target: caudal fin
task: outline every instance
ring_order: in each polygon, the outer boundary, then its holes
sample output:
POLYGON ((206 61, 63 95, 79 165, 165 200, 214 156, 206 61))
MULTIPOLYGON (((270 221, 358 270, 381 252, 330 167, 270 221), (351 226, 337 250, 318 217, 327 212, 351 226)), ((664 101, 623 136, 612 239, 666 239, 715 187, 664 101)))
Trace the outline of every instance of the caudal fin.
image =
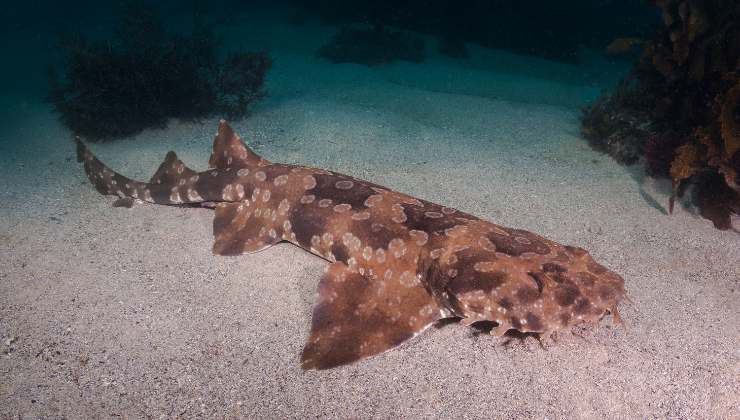
POLYGON ((104 195, 114 195, 120 197, 113 205, 129 207, 136 200, 159 204, 172 205, 203 201, 192 186, 197 180, 197 173, 184 165, 177 157, 174 152, 170 152, 154 175, 149 183, 132 180, 112 170, 98 159, 80 139, 76 138, 76 152, 78 162, 83 162, 86 175, 97 191, 104 195), (182 187, 184 195, 179 191, 182 187))
POLYGON ((78 162, 83 162, 86 175, 97 191, 104 195, 116 195, 120 197, 131 197, 134 188, 144 183, 136 182, 113 171, 94 156, 80 138, 75 138, 77 159, 78 162))
POLYGON ((248 172, 270 164, 251 150, 246 145, 224 120, 221 120, 213 145, 213 152, 209 160, 208 177, 187 167, 173 151, 169 152, 149 182, 134 181, 112 170, 95 157, 85 144, 79 138, 75 138, 76 144, 77 160, 84 163, 85 172, 96 190, 105 195, 114 195, 127 200, 119 202, 127 206, 134 200, 140 200, 152 203, 170 205, 198 203, 209 201, 223 201, 223 180, 217 176, 222 170, 235 175, 245 168, 248 172))

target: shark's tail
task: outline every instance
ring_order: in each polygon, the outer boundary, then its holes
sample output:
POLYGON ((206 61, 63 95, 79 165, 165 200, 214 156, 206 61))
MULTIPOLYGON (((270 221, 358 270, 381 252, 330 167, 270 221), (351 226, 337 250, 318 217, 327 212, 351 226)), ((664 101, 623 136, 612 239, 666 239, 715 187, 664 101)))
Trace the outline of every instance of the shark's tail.
POLYGON ((120 198, 114 205, 130 206, 136 200, 158 204, 171 205, 191 204, 215 201, 221 201, 223 197, 221 183, 227 181, 219 176, 219 171, 228 173, 235 178, 241 168, 249 169, 270 164, 249 149, 233 131, 226 122, 222 120, 214 140, 213 152, 209 161, 209 171, 199 173, 189 168, 170 150, 159 168, 148 182, 135 181, 112 170, 98 159, 83 142, 80 138, 75 138, 76 146, 77 162, 83 162, 86 174, 96 190, 105 195, 115 195, 120 198))
POLYGON ((154 202, 148 183, 135 181, 120 174, 110 169, 102 162, 95 157, 79 137, 74 139, 77 146, 77 161, 85 164, 85 173, 90 181, 98 192, 104 195, 115 195, 122 199, 120 203, 116 202, 117 204, 133 203, 133 200, 138 199, 154 202))

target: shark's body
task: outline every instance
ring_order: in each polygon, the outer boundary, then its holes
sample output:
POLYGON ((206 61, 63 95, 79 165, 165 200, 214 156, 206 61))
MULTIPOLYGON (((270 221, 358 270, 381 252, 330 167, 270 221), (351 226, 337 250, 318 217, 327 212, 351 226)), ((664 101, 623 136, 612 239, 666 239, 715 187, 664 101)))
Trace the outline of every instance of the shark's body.
POLYGON ((399 345, 442 318, 459 317, 468 325, 481 320, 498 324, 492 331, 499 336, 510 329, 546 335, 582 322, 596 322, 609 312, 617 319, 617 305, 624 296, 623 279, 594 261, 587 252, 577 247, 564 246, 531 233, 499 226, 454 209, 417 199, 356 178, 324 170, 268 162, 251 151, 223 120, 215 139, 208 170, 198 173, 186 167, 171 151, 149 183, 133 181, 108 169, 78 140, 78 159, 84 162, 87 175, 100 193, 118 195, 124 204, 135 199, 151 203, 171 205, 194 204, 215 208, 213 252, 220 255, 234 255, 258 251, 286 240, 332 262, 319 284, 319 299, 314 310, 311 335, 302 353, 303 368, 327 368, 359 360, 399 345))

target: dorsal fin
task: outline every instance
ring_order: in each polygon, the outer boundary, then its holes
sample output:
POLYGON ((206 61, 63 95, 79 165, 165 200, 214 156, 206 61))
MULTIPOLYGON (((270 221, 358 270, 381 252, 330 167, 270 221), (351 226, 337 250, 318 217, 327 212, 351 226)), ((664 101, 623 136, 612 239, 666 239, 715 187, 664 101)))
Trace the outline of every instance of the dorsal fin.
POLYGON ((177 156, 174 151, 169 151, 164 160, 148 183, 152 184, 175 185, 180 179, 192 177, 198 173, 187 167, 177 156))
POLYGON ((253 168, 270 164, 250 149, 246 145, 225 120, 221 120, 219 126, 213 145, 213 151, 209 161, 209 168, 213 169, 240 168, 246 167, 253 168))

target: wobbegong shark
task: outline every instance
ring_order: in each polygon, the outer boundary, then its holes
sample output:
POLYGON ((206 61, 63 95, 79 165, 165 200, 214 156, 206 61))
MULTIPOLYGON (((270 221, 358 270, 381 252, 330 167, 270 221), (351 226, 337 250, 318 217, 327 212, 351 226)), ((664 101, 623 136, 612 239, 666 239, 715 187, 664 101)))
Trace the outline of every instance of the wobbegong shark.
POLYGON ((260 157, 222 119, 216 134, 207 171, 197 172, 189 168, 170 151, 149 182, 136 182, 108 168, 77 138, 77 157, 94 187, 102 194, 119 196, 114 205, 131 206, 135 201, 174 206, 199 206, 215 209, 213 253, 230 256, 261 251, 281 241, 288 241, 330 262, 318 285, 318 297, 313 312, 310 334, 301 356, 303 369, 324 369, 346 364, 392 349, 445 318, 459 318, 465 326, 487 320, 494 335, 501 336, 511 330, 538 336, 541 340, 581 323, 596 323, 610 313, 615 323, 619 322, 617 306, 625 296, 624 279, 597 262, 582 248, 562 245, 530 232, 497 225, 453 208, 418 199, 383 186, 332 171, 270 162, 260 157))

